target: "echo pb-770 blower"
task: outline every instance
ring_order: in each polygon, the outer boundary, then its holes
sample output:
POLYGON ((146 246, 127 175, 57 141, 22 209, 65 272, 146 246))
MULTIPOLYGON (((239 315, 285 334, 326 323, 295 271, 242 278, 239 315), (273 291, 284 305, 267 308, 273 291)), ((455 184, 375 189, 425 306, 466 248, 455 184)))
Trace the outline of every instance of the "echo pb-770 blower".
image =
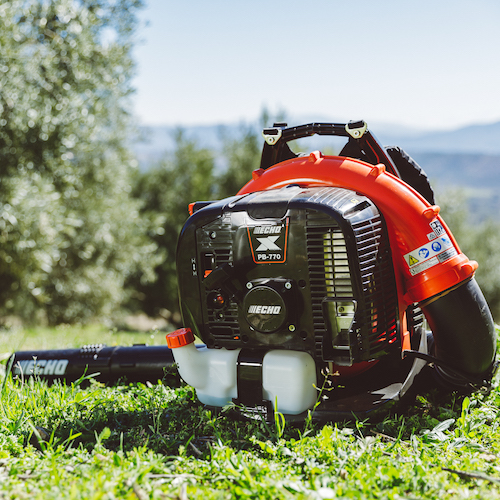
POLYGON ((346 124, 316 123, 289 128, 281 123, 263 131, 265 140, 260 167, 236 196, 219 201, 193 203, 178 242, 177 265, 181 308, 185 328, 167 335, 167 346, 108 347, 96 344, 78 349, 15 352, 7 365, 16 376, 71 382, 89 374, 104 382, 126 379, 130 382, 163 379, 165 368, 177 363, 181 377, 196 389, 198 398, 204 404, 218 408, 234 403, 244 414, 272 420, 274 410, 283 413, 288 420, 302 420, 313 407, 315 420, 331 420, 366 416, 405 395, 425 365, 445 388, 466 391, 488 389, 495 369, 496 335, 491 313, 473 275, 478 264, 467 259, 440 216, 430 184, 422 169, 398 147, 384 149, 362 122, 346 124), (317 134, 344 137, 345 144, 338 156, 325 156, 317 151, 304 155, 293 153, 288 142, 317 134), (194 344, 195 335, 206 345, 194 344))
POLYGON ((177 265, 181 310, 185 327, 166 336, 182 378, 196 389, 200 402, 218 408, 234 403, 248 415, 259 414, 268 419, 277 410, 291 420, 300 420, 321 400, 315 411, 316 418, 333 419, 366 415, 405 394, 422 368, 430 363, 437 379, 450 388, 473 390, 489 387, 495 367, 496 336, 492 315, 473 276, 478 264, 466 258, 441 217, 426 175, 399 147, 384 149, 361 121, 347 124, 314 123, 291 128, 281 122, 263 132, 265 141, 260 168, 253 172, 253 178, 235 196, 219 201, 193 203, 178 242, 177 265), (345 137, 346 143, 338 156, 325 156, 317 151, 306 155, 293 153, 288 142, 317 134, 345 137), (203 341, 207 348, 195 349, 195 336, 203 341))

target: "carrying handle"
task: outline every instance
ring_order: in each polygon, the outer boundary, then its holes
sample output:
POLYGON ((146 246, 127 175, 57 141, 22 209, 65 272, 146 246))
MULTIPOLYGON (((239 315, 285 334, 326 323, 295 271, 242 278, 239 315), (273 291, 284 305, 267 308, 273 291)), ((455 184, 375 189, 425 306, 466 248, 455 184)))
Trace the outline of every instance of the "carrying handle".
POLYGON ((273 127, 264 129, 262 133, 265 141, 262 153, 260 168, 264 170, 278 163, 299 156, 292 152, 287 143, 290 141, 315 135, 325 135, 347 137, 348 142, 345 148, 347 154, 341 154, 341 156, 359 157, 360 159, 376 165, 381 163, 385 165, 387 172, 401 178, 396 166, 384 148, 369 130, 366 123, 362 120, 348 123, 320 123, 316 122, 289 128, 286 123, 275 123, 273 127))

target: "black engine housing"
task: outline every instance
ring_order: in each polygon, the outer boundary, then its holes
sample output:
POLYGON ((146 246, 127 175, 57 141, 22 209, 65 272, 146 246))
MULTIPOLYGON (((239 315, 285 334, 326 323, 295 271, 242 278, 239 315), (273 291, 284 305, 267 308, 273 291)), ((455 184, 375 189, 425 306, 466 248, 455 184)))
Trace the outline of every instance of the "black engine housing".
POLYGON ((350 366, 357 362, 373 360, 400 349, 397 293, 389 241, 383 217, 371 200, 351 190, 334 187, 303 187, 291 185, 282 189, 248 194, 210 203, 198 203, 183 229, 178 242, 177 263, 181 309, 184 323, 210 348, 283 349, 306 351, 318 362, 333 362, 339 366, 350 366))

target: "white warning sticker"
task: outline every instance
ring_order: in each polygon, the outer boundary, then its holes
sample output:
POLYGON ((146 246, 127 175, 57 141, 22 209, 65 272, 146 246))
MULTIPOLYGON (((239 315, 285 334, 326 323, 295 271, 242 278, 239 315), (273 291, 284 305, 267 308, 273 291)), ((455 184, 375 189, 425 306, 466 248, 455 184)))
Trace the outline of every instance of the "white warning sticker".
POLYGON ((434 257, 432 258, 427 260, 410 268, 410 273, 414 276, 438 264, 439 263, 438 258, 434 257))
POLYGON ((457 252, 455 248, 451 248, 448 250, 443 252, 437 256, 440 262, 443 262, 457 255, 457 252))
POLYGON ((434 233, 438 236, 445 235, 445 231, 440 221, 438 220, 436 220, 431 222, 430 221, 429 225, 434 233))
POLYGON ((456 255, 457 252, 448 236, 444 235, 439 237, 424 245, 406 254, 404 257, 410 269, 411 274, 415 275, 456 255))

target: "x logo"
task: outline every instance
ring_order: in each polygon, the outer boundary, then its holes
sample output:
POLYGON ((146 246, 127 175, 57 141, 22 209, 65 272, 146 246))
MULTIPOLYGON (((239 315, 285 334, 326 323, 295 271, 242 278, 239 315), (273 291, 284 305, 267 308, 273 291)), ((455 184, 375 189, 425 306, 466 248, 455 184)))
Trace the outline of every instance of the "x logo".
POLYGON ((274 243, 279 237, 279 235, 276 236, 269 236, 262 238, 257 238, 258 242, 259 240, 260 246, 255 250, 258 251, 269 251, 267 250, 279 251, 282 249, 274 243))

